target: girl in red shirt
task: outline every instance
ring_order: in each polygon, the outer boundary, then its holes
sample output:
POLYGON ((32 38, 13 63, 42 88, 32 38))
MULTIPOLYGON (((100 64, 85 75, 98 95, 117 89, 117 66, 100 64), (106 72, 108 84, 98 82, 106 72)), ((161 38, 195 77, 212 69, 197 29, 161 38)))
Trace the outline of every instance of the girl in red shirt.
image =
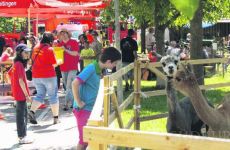
POLYGON ((19 139, 19 144, 28 144, 33 142, 33 140, 28 138, 26 133, 27 129, 27 103, 25 102, 31 102, 31 98, 29 92, 26 80, 25 72, 25 68, 29 59, 30 55, 30 49, 24 44, 19 44, 16 48, 16 56, 14 59, 14 63, 8 73, 9 73, 11 81, 11 87, 14 99, 16 100, 16 118, 17 132, 19 139))

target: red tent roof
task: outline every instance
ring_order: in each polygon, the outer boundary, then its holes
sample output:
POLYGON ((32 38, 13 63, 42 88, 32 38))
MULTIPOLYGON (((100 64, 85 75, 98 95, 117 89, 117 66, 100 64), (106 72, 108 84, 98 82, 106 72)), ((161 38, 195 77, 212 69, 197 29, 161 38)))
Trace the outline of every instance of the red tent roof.
POLYGON ((104 8, 108 5, 109 0, 107 2, 103 0, 22 0, 24 1, 18 0, 14 0, 12 3, 12 0, 4 0, 4 2, 0 2, 0 16, 5 17, 28 17, 28 10, 30 7, 30 14, 31 18, 35 18, 37 15, 43 18, 55 17, 55 15, 68 15, 68 19, 70 17, 77 17, 73 15, 77 15, 81 17, 87 16, 87 17, 91 16, 94 18, 98 16, 99 12, 98 11, 104 8))

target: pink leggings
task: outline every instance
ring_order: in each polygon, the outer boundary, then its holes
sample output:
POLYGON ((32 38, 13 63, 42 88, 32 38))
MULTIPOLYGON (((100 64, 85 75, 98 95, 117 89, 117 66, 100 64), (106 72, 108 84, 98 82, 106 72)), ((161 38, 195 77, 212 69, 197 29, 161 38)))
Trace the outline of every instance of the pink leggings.
POLYGON ((79 136, 79 144, 86 146, 88 144, 84 142, 83 139, 83 128, 87 123, 88 120, 91 113, 91 111, 83 110, 79 110, 79 111, 75 109, 73 109, 74 116, 75 116, 78 128, 79 136))

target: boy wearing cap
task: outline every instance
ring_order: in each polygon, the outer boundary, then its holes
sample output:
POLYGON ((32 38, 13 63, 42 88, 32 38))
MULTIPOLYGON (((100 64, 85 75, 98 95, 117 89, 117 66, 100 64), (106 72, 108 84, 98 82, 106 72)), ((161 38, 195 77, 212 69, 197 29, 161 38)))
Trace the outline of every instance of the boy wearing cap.
POLYGON ((19 144, 28 144, 33 142, 33 140, 28 138, 27 137, 27 132, 26 134, 27 128, 27 103, 25 102, 31 102, 31 98, 29 92, 26 80, 25 69, 26 66, 30 56, 30 49, 24 44, 19 44, 16 48, 16 55, 14 59, 14 63, 8 73, 10 77, 11 81, 11 88, 13 95, 13 96, 16 101, 16 118, 17 132, 19 140, 19 144))

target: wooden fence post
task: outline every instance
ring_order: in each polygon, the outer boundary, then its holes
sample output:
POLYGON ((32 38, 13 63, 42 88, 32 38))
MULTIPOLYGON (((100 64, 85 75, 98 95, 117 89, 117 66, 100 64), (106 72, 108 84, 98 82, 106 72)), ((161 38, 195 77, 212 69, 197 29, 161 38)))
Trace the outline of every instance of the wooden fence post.
POLYGON ((109 119, 110 105, 110 93, 109 95, 110 91, 109 89, 110 87, 109 82, 109 78, 110 77, 106 76, 104 78, 104 115, 103 113, 104 119, 104 126, 107 127, 108 127, 109 123, 109 119))
POLYGON ((134 107, 133 105, 134 113, 134 129, 136 130, 140 130, 140 106, 141 108, 140 101, 140 97, 141 81, 141 71, 140 62, 136 60, 134 63, 134 107))

